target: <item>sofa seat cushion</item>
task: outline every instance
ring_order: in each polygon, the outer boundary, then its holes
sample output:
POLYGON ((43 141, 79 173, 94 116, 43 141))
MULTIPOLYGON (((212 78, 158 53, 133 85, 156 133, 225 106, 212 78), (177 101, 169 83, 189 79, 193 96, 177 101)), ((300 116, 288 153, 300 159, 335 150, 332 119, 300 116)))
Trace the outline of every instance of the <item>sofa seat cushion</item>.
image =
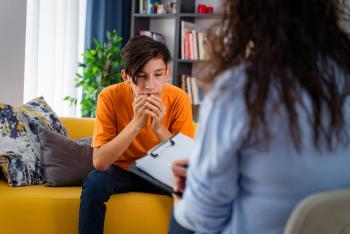
MULTIPOLYGON (((2 234, 14 234, 18 233, 37 234, 48 234, 77 233, 78 227, 78 218, 81 187, 47 187, 40 185, 13 188, 8 186, 4 181, 0 181, 0 205, 1 209, 0 216, 0 225, 2 234)), ((141 233, 145 234, 150 233, 154 234, 161 233, 167 233, 168 227, 168 221, 170 216, 172 205, 172 201, 171 197, 160 195, 141 193, 128 193, 124 194, 113 195, 107 203, 107 209, 105 223, 105 234, 120 233, 137 234, 141 233)))

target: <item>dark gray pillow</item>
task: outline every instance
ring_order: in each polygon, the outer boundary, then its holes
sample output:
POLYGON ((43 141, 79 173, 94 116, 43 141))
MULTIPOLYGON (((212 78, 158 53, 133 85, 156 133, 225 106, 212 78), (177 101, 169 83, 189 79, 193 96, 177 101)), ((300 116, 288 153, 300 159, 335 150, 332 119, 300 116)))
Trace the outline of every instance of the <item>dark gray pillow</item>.
POLYGON ((76 141, 57 133, 52 132, 39 126, 39 137, 41 148, 41 157, 44 169, 44 184, 47 186, 69 186, 82 185, 84 179, 93 169, 92 158, 93 150, 91 146, 91 138, 86 138, 76 141))

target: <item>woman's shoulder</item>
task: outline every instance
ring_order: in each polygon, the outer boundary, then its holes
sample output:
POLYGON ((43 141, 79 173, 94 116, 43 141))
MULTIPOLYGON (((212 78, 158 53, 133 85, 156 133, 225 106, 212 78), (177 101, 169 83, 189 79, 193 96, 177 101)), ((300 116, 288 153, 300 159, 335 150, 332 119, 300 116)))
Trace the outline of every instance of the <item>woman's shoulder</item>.
POLYGON ((219 74, 208 93, 208 98, 212 99, 217 103, 227 103, 227 101, 233 102, 231 101, 240 100, 243 96, 243 92, 244 84, 246 79, 245 70, 245 65, 239 65, 239 66, 229 69, 219 74))

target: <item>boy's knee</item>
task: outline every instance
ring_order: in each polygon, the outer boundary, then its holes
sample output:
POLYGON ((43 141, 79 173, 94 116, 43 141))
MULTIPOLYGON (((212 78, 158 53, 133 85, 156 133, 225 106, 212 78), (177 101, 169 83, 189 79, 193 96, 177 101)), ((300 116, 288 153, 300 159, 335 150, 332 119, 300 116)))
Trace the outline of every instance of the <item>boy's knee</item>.
POLYGON ((108 183, 110 179, 108 173, 104 171, 99 171, 95 170, 91 172, 84 181, 83 186, 83 193, 86 193, 90 195, 94 195, 96 196, 100 194, 103 194, 103 192, 108 192, 108 183))

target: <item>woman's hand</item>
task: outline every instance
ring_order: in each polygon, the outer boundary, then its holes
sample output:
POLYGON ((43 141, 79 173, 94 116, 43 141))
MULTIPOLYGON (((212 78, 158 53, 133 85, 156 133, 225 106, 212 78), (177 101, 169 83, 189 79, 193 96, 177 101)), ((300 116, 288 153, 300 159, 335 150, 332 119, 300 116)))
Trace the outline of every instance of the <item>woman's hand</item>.
MULTIPOLYGON (((186 160, 179 160, 175 161, 172 165, 172 170, 174 177, 174 182, 173 191, 183 193, 185 189, 186 185, 187 171, 187 169, 189 162, 186 158, 186 160)), ((173 196, 174 200, 174 205, 182 199, 178 196, 174 194, 173 196)))

